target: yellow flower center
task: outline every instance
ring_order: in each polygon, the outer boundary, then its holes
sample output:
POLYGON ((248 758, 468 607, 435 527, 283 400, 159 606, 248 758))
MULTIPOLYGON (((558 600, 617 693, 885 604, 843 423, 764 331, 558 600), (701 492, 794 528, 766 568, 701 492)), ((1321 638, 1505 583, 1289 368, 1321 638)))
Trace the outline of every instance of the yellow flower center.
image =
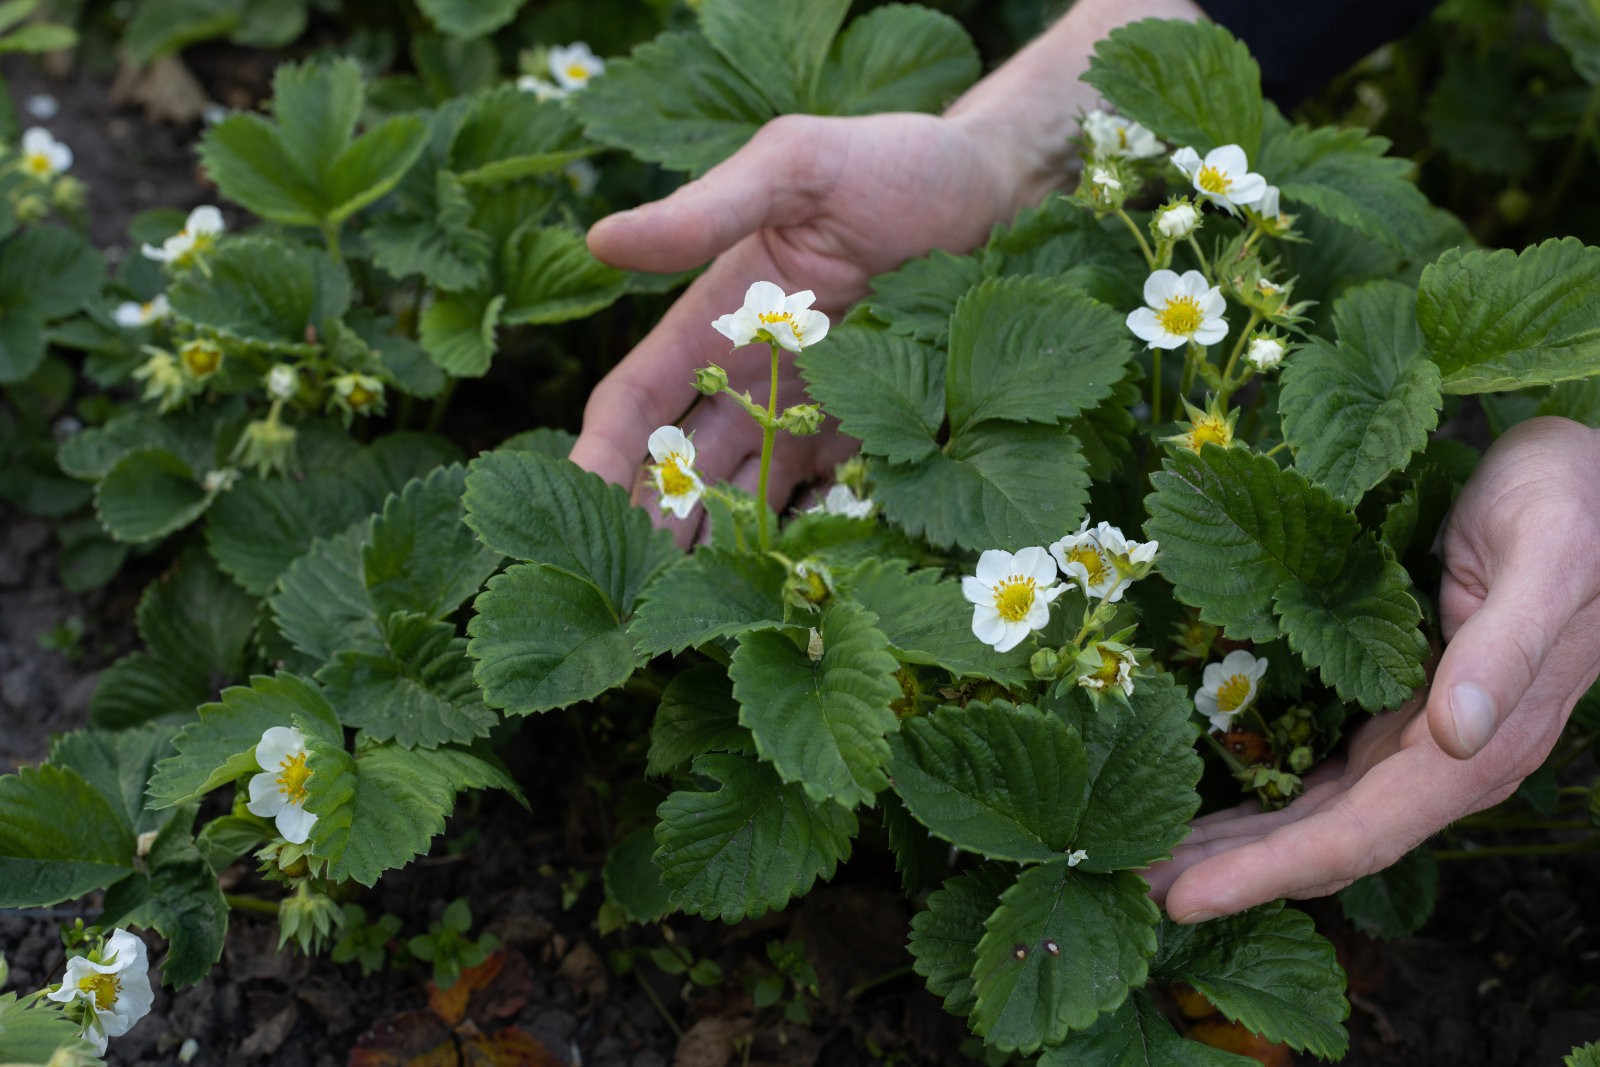
POLYGON ((1117 131, 1118 143, 1120 148, 1126 149, 1129 143, 1128 138, 1127 127, 1118 127, 1117 131))
POLYGON ((662 491, 669 496, 680 496, 692 493, 695 487, 693 478, 685 469, 686 465, 682 456, 677 453, 670 453, 659 467, 660 479, 662 491))
POLYGON ((112 1009, 120 992, 120 980, 115 973, 94 973, 79 979, 78 986, 80 992, 92 995, 96 1011, 106 1012, 112 1009))
POLYGON ((1189 336, 1196 332, 1201 326, 1204 316, 1197 299, 1188 295, 1172 298, 1157 315, 1158 324, 1168 332, 1180 336, 1189 336))
POLYGON ((347 399, 352 408, 358 411, 364 411, 372 405, 376 395, 359 384, 354 384, 350 389, 347 399))
POLYGON ((1191 450, 1198 453, 1205 444, 1214 444, 1224 447, 1231 445, 1233 434, 1232 430, 1225 419, 1211 416, 1203 416, 1195 422, 1189 436, 1189 446, 1191 450))
POLYGON ((586 81, 589 77, 589 71, 584 65, 576 63, 571 63, 566 68, 566 73, 569 78, 579 81, 586 81))
POLYGON ((197 378, 205 378, 217 370, 222 359, 222 354, 219 348, 209 343, 201 341, 193 341, 183 346, 180 353, 185 367, 191 375, 197 378))
POLYGON ((1226 679, 1217 689, 1217 705, 1220 713, 1231 715, 1245 705, 1251 696, 1251 680, 1243 674, 1235 674, 1226 679))
POLYGON ((24 158, 24 169, 33 176, 42 178, 50 176, 54 172, 54 168, 50 159, 45 153, 27 153, 24 158))
POLYGON ((1198 173, 1196 180, 1199 187, 1206 192, 1216 194, 1226 194, 1232 182, 1226 173, 1212 166, 1203 166, 1198 173))
POLYGON ((292 804, 303 804, 309 795, 306 783, 313 773, 307 766, 307 754, 303 752, 285 758, 280 764, 276 779, 280 791, 292 804))
POLYGON ((1016 622, 1024 620, 1032 608, 1035 598, 1035 582, 1033 578, 1026 578, 1013 574, 992 587, 995 600, 995 607, 1000 617, 1007 622, 1016 622))
POLYGON ((1068 563, 1078 563, 1083 566, 1087 574, 1088 583, 1092 586, 1098 585, 1109 576, 1109 567, 1104 557, 1092 547, 1087 545, 1079 545, 1068 551, 1066 557, 1068 563))
POLYGON ((1120 656, 1116 652, 1102 646, 1098 649, 1101 659, 1101 667, 1093 673, 1093 677, 1104 687, 1109 687, 1117 683, 1122 661, 1120 656))
POLYGON ((797 342, 803 342, 803 337, 801 329, 791 313, 787 311, 780 312, 765 312, 758 314, 758 320, 765 324, 774 324, 780 322, 784 322, 788 324, 793 332, 797 342))

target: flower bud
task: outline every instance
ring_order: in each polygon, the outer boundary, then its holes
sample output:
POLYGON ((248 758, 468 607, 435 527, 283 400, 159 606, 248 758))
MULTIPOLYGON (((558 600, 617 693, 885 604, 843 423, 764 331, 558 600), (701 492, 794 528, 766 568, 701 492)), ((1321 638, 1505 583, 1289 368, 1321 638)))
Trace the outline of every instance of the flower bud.
POLYGON ((1297 774, 1303 774, 1314 764, 1314 755, 1310 747, 1302 745, 1295 748, 1289 753, 1288 762, 1291 769, 1297 774))
POLYGON ((275 473, 287 473, 294 467, 296 431, 291 427, 271 418, 253 421, 246 426, 233 452, 232 458, 242 467, 254 467, 262 477, 275 473))
POLYGON ((780 414, 777 422, 778 428, 796 436, 803 436, 816 433, 820 428, 824 418, 821 408, 815 404, 800 404, 788 408, 780 414))
POLYGON ((202 339, 195 339, 185 343, 179 350, 179 357, 184 369, 191 377, 200 380, 210 377, 220 367, 223 357, 222 349, 213 342, 202 339))
POLYGON ((1160 237, 1170 240, 1180 240, 1192 234, 1199 225, 1200 215, 1196 207, 1187 201, 1183 201, 1165 208, 1156 215, 1153 225, 1160 237))
POLYGON ((815 560, 809 559, 793 564, 784 591, 785 599, 797 607, 809 609, 826 603, 835 591, 831 573, 826 566, 815 560))
POLYGON ((1059 677, 1062 671, 1062 660, 1057 650, 1050 648, 1042 648, 1032 654, 1029 664, 1033 676, 1044 681, 1059 677))
POLYGON ((1273 369, 1281 363, 1285 354, 1285 347, 1280 339, 1270 336, 1257 336, 1250 341, 1246 353, 1246 359, 1257 370, 1263 372, 1273 369))
POLYGON ((220 493, 229 491, 238 480, 240 473, 236 468, 230 467, 209 470, 203 477, 202 486, 209 493, 220 493))
POLYGON ((697 391, 704 395, 710 396, 718 394, 728 387, 729 381, 725 370, 718 365, 713 363, 698 369, 695 373, 694 386, 697 391))
POLYGON ((87 189, 82 181, 70 175, 58 177, 51 191, 53 204, 59 209, 70 211, 79 211, 85 206, 87 199, 87 189))
POLYGON ((292 365, 280 363, 272 367, 266 376, 266 388, 269 395, 275 400, 287 400, 293 397, 298 388, 298 372, 292 365))
POLYGON ((13 213, 18 222, 27 223, 39 221, 49 216, 50 208, 48 202, 41 196, 35 193, 28 193, 17 198, 13 205, 13 213))

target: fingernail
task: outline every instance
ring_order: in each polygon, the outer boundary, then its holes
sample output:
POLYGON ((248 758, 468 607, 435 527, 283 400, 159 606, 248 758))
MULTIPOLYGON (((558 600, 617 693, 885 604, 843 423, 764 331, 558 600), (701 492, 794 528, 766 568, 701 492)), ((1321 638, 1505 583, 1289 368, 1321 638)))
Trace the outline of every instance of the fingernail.
POLYGON ((1496 716, 1493 700, 1487 692, 1476 684, 1468 682, 1456 685, 1451 691, 1451 713, 1457 738, 1468 752, 1475 754, 1487 744, 1496 729, 1496 716))
POLYGON ((1173 917, 1175 921, 1181 924, 1195 924, 1217 918, 1222 913, 1215 911, 1202 909, 1173 917))

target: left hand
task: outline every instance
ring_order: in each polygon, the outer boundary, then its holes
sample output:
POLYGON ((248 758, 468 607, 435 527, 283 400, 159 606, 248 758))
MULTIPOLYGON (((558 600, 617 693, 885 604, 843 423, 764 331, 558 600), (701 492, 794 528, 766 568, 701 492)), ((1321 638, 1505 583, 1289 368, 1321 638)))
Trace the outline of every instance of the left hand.
POLYGON ((1600 673, 1600 432, 1561 418, 1538 418, 1514 427, 1491 447, 1456 502, 1442 532, 1441 626, 1447 643, 1429 690, 1396 711, 1384 713, 1355 730, 1344 762, 1323 765, 1306 780, 1307 792, 1281 811, 1264 813, 1252 802, 1201 818, 1174 856, 1144 874, 1174 920, 1188 924, 1239 911, 1281 897, 1306 898, 1334 893, 1358 878, 1386 867, 1450 822, 1499 803, 1545 761, 1576 703, 1600 673))

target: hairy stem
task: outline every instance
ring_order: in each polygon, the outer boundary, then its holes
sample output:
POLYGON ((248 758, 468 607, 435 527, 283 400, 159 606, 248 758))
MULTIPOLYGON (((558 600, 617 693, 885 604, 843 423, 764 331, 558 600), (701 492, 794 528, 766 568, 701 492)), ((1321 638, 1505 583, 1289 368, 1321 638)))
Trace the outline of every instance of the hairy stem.
POLYGON ((770 547, 770 536, 767 514, 767 496, 771 462, 775 434, 778 392, 779 358, 779 345, 771 344, 770 384, 767 419, 762 428, 763 434, 757 500, 758 544, 764 554, 770 547))
POLYGON ((1156 267, 1156 258, 1142 232, 1125 210, 1119 208, 1116 213, 1135 238, 1146 261, 1147 267, 1153 271, 1156 267))

